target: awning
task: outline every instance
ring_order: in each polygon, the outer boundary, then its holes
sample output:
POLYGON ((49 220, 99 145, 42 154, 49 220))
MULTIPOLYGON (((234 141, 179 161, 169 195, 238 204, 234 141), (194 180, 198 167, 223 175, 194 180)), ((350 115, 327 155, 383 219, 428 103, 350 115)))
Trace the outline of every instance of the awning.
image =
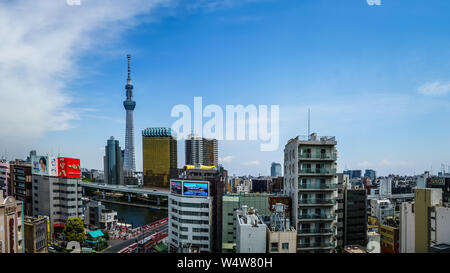
POLYGON ((104 236, 104 235, 100 229, 94 231, 92 231, 88 233, 92 238, 96 238, 104 236))

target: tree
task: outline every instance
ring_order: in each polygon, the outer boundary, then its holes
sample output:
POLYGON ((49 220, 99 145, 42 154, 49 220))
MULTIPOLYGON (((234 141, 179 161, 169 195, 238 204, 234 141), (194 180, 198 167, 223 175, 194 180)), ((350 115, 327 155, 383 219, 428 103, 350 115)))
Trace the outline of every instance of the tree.
POLYGON ((84 224, 81 218, 70 218, 66 223, 63 232, 65 236, 67 241, 76 241, 82 244, 83 243, 85 242, 84 224))

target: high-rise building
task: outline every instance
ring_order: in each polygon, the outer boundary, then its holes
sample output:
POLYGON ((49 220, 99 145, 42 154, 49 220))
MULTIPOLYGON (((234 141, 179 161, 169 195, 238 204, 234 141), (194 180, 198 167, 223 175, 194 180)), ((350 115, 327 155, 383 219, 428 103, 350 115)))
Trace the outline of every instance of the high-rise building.
POLYGON ((23 203, 20 201, 16 201, 13 196, 9 196, 4 199, 2 194, 0 194, 0 253, 24 253, 24 247, 23 236, 24 238, 23 220, 24 216, 22 212, 23 208, 23 203))
POLYGON ((50 172, 38 172, 33 168, 32 182, 33 190, 33 208, 34 216, 48 216, 50 220, 50 231, 54 236, 62 231, 66 221, 70 218, 82 216, 82 203, 81 199, 82 195, 80 160, 71 158, 62 157, 58 157, 57 162, 56 173, 50 172))
POLYGON ((134 119, 133 121, 134 110, 136 106, 136 102, 133 99, 133 87, 131 77, 130 61, 131 55, 128 55, 128 74, 127 83, 125 87, 126 91, 126 99, 123 103, 124 107, 126 110, 126 125, 125 140, 124 163, 124 168, 127 170, 131 170, 136 171, 135 160, 134 132, 134 119))
POLYGON ((362 174, 362 171, 360 170, 347 170, 343 171, 343 173, 349 175, 349 178, 352 179, 360 179, 362 174))
POLYGON ((170 252, 186 253, 195 252, 199 253, 212 251, 212 238, 213 234, 212 229, 212 201, 213 197, 210 196, 210 185, 208 181, 201 181, 177 179, 171 180, 170 193, 168 199, 168 211, 169 215, 168 232, 168 240, 170 252))
POLYGON ((345 226, 344 228, 345 212, 345 192, 348 188, 352 188, 351 187, 349 180, 349 176, 347 174, 339 173, 337 175, 338 179, 337 192, 338 190, 337 207, 336 213, 337 215, 337 225, 336 223, 337 234, 336 238, 337 242, 337 246, 342 247, 344 246, 344 232, 345 226))
POLYGON ((429 224, 430 220, 430 208, 434 206, 440 205, 442 202, 442 189, 435 188, 431 189, 417 189, 416 187, 415 192, 414 204, 415 222, 415 253, 426 253, 429 251, 430 243, 430 237, 431 233, 429 224))
POLYGON ((367 243, 367 192, 363 189, 346 189, 344 192, 344 236, 343 245, 346 246, 356 245, 365 246, 367 243))
POLYGON ((104 167, 104 171, 105 183, 111 185, 123 185, 124 183, 123 159, 121 155, 121 149, 119 145, 119 141, 114 139, 111 135, 111 138, 107 141, 107 145, 105 146, 104 167))
POLYGON ((271 165, 271 177, 281 177, 282 175, 282 168, 280 163, 275 163, 274 161, 271 165))
POLYGON ((371 181, 373 184, 376 179, 376 172, 375 170, 367 169, 366 171, 365 169, 364 177, 366 177, 370 178, 371 181))
POLYGON ((236 241, 236 253, 266 253, 266 249, 267 227, 264 223, 262 219, 254 208, 243 205, 241 209, 236 211, 237 222, 236 241))
POLYGON ((20 160, 16 160, 16 161, 10 164, 10 177, 9 181, 10 189, 10 195, 14 197, 17 201, 22 201, 24 208, 24 214, 27 216, 32 216, 33 214, 32 184, 31 182, 32 176, 31 178, 32 173, 30 165, 20 160))
POLYGON ((4 192, 3 193, 3 197, 6 198, 7 195, 8 197, 8 187, 10 176, 10 164, 4 160, 0 161, 0 191, 4 192))
POLYGON ((198 165, 213 166, 218 166, 218 142, 216 139, 212 139, 202 138, 192 134, 191 133, 185 141, 185 165, 193 165, 200 166, 198 165))
POLYGON ((336 246, 336 230, 335 228, 337 220, 335 212, 337 208, 336 202, 337 196, 337 177, 336 173, 337 165, 336 161, 337 157, 337 151, 335 147, 337 143, 334 137, 319 137, 314 133, 305 138, 297 137, 290 140, 286 145, 284 151, 284 193, 292 198, 292 211, 293 225, 297 227, 298 238, 297 252, 310 252, 314 253, 323 252, 333 252, 336 246))
POLYGON ((225 185, 228 178, 227 171, 220 166, 213 168, 199 168, 190 166, 186 166, 182 169, 178 169, 178 175, 175 177, 180 177, 184 179, 203 181, 209 181, 209 195, 211 198, 211 236, 210 252, 219 253, 222 251, 222 237, 223 229, 222 231, 223 215, 223 195, 225 191, 225 185))
POLYGON ((169 188, 169 184, 171 172, 172 171, 177 169, 177 142, 175 133, 173 132, 171 128, 148 128, 142 131, 143 159, 143 165, 144 187, 169 188))

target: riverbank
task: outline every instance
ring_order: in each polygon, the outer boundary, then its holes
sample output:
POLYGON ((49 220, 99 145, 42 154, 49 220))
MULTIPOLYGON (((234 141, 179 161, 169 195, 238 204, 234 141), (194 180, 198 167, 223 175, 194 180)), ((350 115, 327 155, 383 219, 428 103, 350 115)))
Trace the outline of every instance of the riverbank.
POLYGON ((160 206, 147 205, 132 203, 125 202, 112 200, 102 199, 98 199, 103 203, 108 203, 112 204, 121 205, 127 206, 144 208, 156 210, 163 210, 167 211, 168 209, 168 207, 160 206))

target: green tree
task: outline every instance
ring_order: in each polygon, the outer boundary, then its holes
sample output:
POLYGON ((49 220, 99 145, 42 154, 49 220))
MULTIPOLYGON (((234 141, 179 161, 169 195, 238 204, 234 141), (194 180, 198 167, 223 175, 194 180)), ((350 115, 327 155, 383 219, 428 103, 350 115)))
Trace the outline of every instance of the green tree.
POLYGON ((81 218, 70 218, 66 223, 63 232, 65 236, 67 241, 76 241, 82 244, 85 240, 84 224, 81 218))

